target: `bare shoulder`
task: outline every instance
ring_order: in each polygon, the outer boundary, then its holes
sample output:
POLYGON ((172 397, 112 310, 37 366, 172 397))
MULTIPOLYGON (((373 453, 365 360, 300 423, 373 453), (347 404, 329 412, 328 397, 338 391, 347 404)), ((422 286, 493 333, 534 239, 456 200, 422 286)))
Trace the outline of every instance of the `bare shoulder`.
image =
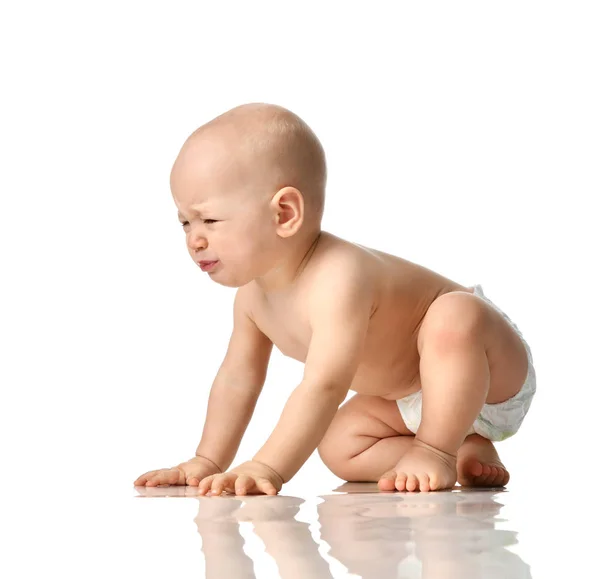
POLYGON ((381 265, 376 257, 363 248, 331 235, 327 234, 311 269, 309 283, 307 290, 307 306, 319 309, 324 303, 329 306, 333 303, 343 307, 366 306, 371 308, 375 300, 380 279, 380 273, 381 265))
POLYGON ((314 264, 312 275, 311 284, 317 285, 324 284, 338 285, 355 281, 357 277, 361 277, 360 273, 362 272, 363 281, 367 283, 372 280, 373 269, 370 263, 369 255, 360 247, 340 239, 336 238, 326 240, 314 264))
POLYGON ((256 310, 262 297, 262 293, 256 284, 251 282, 238 288, 235 295, 234 304, 234 314, 237 316, 244 316, 254 323, 255 317, 254 313, 256 310))

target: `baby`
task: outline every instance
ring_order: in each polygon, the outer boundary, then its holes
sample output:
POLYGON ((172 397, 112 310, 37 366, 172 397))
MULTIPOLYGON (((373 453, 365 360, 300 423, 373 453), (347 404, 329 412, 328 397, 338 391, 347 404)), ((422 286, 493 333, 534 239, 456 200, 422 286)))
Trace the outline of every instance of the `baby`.
POLYGON ((487 487, 506 485, 510 477, 491 442, 511 437, 521 425, 535 391, 535 376, 530 348, 510 319, 485 296, 480 285, 467 287, 399 257, 355 244, 321 230, 326 181, 326 161, 321 143, 304 121, 283 107, 259 103, 236 107, 199 128, 185 142, 171 171, 171 189, 192 259, 215 283, 238 288, 234 301, 234 325, 227 351, 211 389, 203 433, 194 458, 172 468, 151 471, 137 478, 134 485, 197 485, 199 494, 277 494, 316 449, 328 469, 346 481, 376 481, 381 491, 430 491, 452 488, 458 480, 461 485, 487 487), (230 469, 264 383, 273 344, 283 353, 305 364, 302 382, 292 391, 274 431, 253 459, 230 469), (340 407, 350 389, 357 393, 340 407))

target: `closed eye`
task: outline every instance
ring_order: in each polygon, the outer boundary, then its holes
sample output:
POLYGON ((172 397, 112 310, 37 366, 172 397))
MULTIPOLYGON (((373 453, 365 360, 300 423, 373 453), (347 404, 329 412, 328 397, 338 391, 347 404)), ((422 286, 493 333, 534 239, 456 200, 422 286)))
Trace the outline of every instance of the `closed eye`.
MULTIPOLYGON (((205 219, 203 220, 204 224, 212 224, 217 222, 217 220, 211 219, 205 219)), ((186 221, 185 222, 181 222, 181 225, 184 227, 190 223, 186 221)))

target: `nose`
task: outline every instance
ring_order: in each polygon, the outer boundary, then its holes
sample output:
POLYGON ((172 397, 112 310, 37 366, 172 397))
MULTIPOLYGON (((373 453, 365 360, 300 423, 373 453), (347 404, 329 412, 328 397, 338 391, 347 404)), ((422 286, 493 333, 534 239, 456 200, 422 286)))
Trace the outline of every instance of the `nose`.
POLYGON ((207 242, 206 237, 202 235, 197 232, 196 233, 190 232, 188 239, 188 247, 193 251, 198 251, 207 247, 207 242))

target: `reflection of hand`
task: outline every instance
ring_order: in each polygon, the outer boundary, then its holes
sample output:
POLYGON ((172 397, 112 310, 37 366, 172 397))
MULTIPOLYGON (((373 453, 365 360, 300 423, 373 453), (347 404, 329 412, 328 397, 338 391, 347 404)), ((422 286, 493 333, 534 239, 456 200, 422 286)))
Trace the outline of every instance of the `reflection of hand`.
POLYGON ((236 520, 239 522, 251 522, 255 524, 255 531, 257 523, 269 523, 277 521, 281 521, 296 522, 295 517, 305 500, 294 496, 279 495, 277 496, 255 496, 237 500, 243 501, 243 505, 235 513, 236 520))
POLYGON ((199 485, 199 494, 203 495, 210 491, 210 494, 219 495, 224 491, 236 494, 236 495, 259 494, 276 495, 281 489, 283 485, 283 479, 273 469, 262 463, 255 461, 248 461, 231 470, 221 474, 214 474, 203 479, 199 485))
POLYGON ((161 485, 186 485, 197 486, 202 479, 219 471, 215 464, 203 457, 197 456, 190 460, 174 467, 150 471, 142 475, 134 482, 134 486, 145 486, 149 487, 161 485))
POLYGON ((233 531, 238 526, 237 514, 246 499, 234 497, 220 497, 220 500, 216 498, 212 500, 206 497, 198 497, 196 492, 196 496, 199 502, 198 512, 194 519, 200 532, 205 531, 214 533, 215 529, 215 524, 219 524, 222 529, 229 528, 233 531))

